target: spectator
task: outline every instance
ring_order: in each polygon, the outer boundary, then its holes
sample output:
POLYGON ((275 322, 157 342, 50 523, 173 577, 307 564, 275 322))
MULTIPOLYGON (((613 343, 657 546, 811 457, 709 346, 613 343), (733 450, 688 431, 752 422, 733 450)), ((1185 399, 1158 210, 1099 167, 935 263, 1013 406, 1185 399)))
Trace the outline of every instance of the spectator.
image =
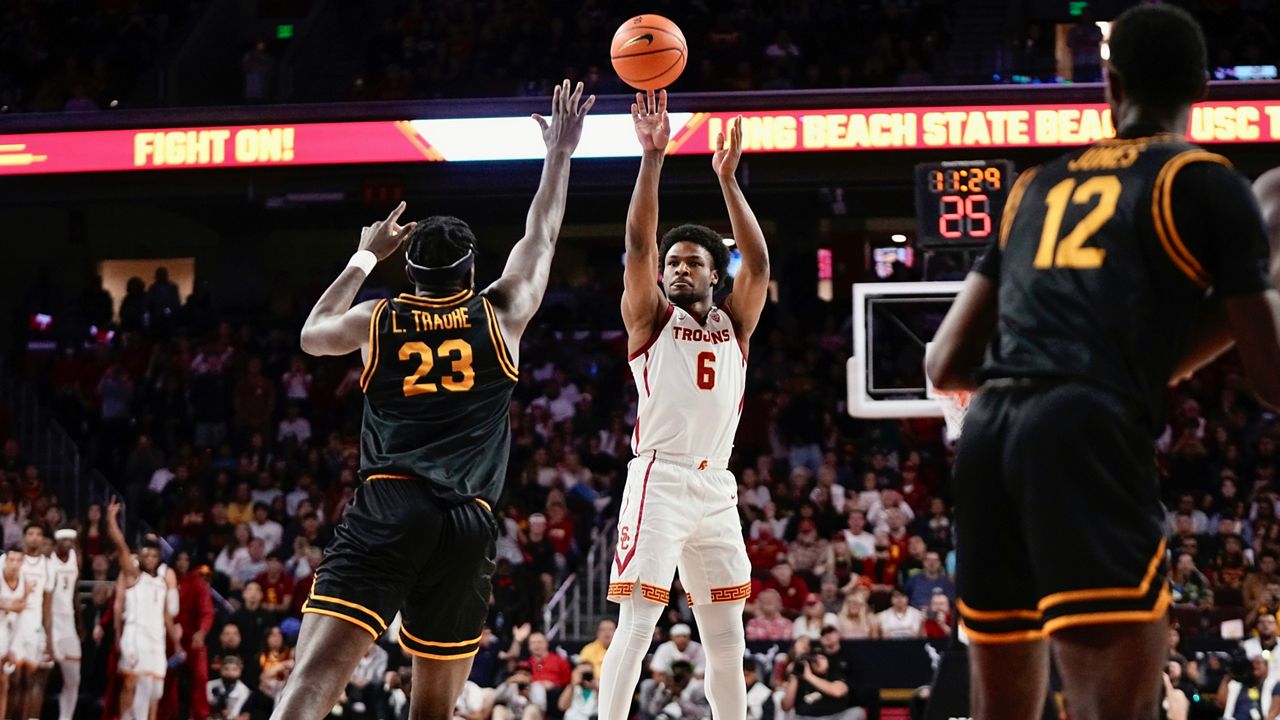
POLYGON ((851 558, 855 560, 862 560, 873 556, 875 552, 875 538, 867 529, 865 512, 855 508, 847 513, 847 525, 845 529, 841 530, 838 536, 844 543, 851 558))
POLYGON ((388 653, 376 642, 371 644, 359 661, 345 690, 346 700, 343 716, 359 718, 363 717, 372 718, 376 709, 381 703, 384 677, 387 673, 388 653))
POLYGON ((564 720, 594 720, 598 711, 598 684, 593 666, 587 662, 580 662, 573 671, 570 682, 559 695, 558 708, 563 714, 564 720))
POLYGON ((781 614, 782 603, 778 591, 771 589, 761 591, 756 601, 757 613, 747 621, 745 631, 746 639, 753 641, 785 641, 791 639, 794 629, 794 623, 781 614))
POLYGON ((270 700, 272 707, 279 698, 294 665, 291 648, 286 645, 282 630, 277 626, 270 626, 265 632, 263 638, 263 647, 259 660, 260 671, 259 688, 262 694, 270 700))
POLYGON ((763 585, 764 589, 776 590, 782 599, 782 611, 785 616, 793 619, 798 616, 803 608, 804 602, 810 592, 808 585, 800 578, 794 575, 791 564, 788 560, 782 560, 775 564, 771 570, 771 576, 763 585))
POLYGON ((935 594, 942 593, 951 601, 955 596, 955 587, 951 580, 946 574, 942 566, 941 558, 937 551, 927 551, 924 557, 923 569, 907 578, 904 588, 908 596, 910 604, 915 607, 924 608, 929 607, 935 594))
POLYGON ((263 103, 272 99, 272 88, 275 69, 275 60, 271 55, 264 40, 258 39, 254 44, 252 48, 244 54, 241 64, 243 75, 243 99, 250 103, 263 103))
POLYGON ((260 642, 265 636, 267 630, 271 625, 271 615, 262 607, 263 591, 258 583, 251 581, 244 586, 242 593, 243 605, 230 616, 229 622, 238 628, 244 657, 251 658, 252 668, 247 668, 247 680, 252 679, 257 684, 259 666, 257 661, 261 651, 260 642))
POLYGON ((1262 602, 1266 585, 1276 583, 1280 584, 1280 575, 1277 575, 1277 556, 1273 553, 1267 552, 1259 555, 1256 571, 1248 574, 1244 580, 1243 589, 1244 606, 1249 609, 1256 609, 1262 602))
POLYGON ((800 522, 796 539, 789 544, 788 558, 793 569, 800 577, 806 579, 806 583, 810 588, 819 586, 821 579, 833 570, 833 557, 829 541, 818 536, 817 524, 812 520, 806 519, 800 522))
POLYGON ((886 639, 902 639, 922 637, 924 616, 922 612, 909 604, 908 597, 903 591, 895 589, 892 593, 891 600, 891 607, 877 614, 878 621, 882 632, 882 637, 886 639))
MULTIPOLYGON (((178 710, 179 675, 185 675, 190 683, 189 687, 195 689, 208 686, 208 658, 206 640, 213 627, 215 616, 210 588, 201 570, 192 568, 190 554, 184 551, 175 555, 174 566, 178 584, 179 608, 175 621, 181 629, 181 648, 186 657, 166 675, 166 688, 159 715, 163 717, 176 717, 178 710)), ((210 712, 205 693, 193 692, 190 698, 190 713, 195 718, 207 718, 210 712)))
POLYGON ((300 410, 296 402, 290 402, 287 408, 286 417, 280 421, 277 431, 277 442, 283 444, 289 442, 293 442, 300 445, 307 443, 311 439, 312 429, 310 421, 306 418, 300 416, 300 410))
POLYGON ((244 588, 246 583, 253 581, 267 569, 267 563, 265 553, 265 544, 262 538, 254 537, 249 541, 248 552, 243 555, 238 555, 232 560, 229 574, 232 589, 239 589, 244 588))
POLYGON ((935 592, 927 608, 924 626, 924 636, 930 639, 944 639, 950 637, 953 622, 950 598, 944 592, 935 592))
POLYGON ((1256 635, 1243 641, 1241 645, 1246 657, 1261 656, 1268 661, 1270 677, 1280 676, 1280 653, 1277 649, 1277 619, 1275 615, 1270 613, 1263 613, 1258 616, 1255 622, 1256 635))
POLYGON ((830 718, 834 720, 865 720, 865 711, 851 706, 851 691, 847 680, 839 667, 833 667, 827 655, 821 652, 816 652, 794 660, 788 668, 784 695, 781 702, 782 709, 789 712, 794 711, 796 720, 806 720, 810 718, 830 718))
POLYGON ((529 661, 519 661, 514 671, 496 693, 492 716, 493 720, 542 720, 545 716, 547 705, 546 687, 542 684, 533 682, 529 661))
POLYGON ((744 679, 747 690, 747 707, 746 720, 773 720, 775 714, 774 709, 773 692, 769 687, 759 680, 759 674, 756 660, 748 654, 743 659, 743 667, 744 679))
POLYGON ((262 374, 262 359, 256 356, 249 359, 246 373, 235 386, 235 416, 244 432, 266 434, 270 432, 270 423, 275 412, 276 392, 274 384, 262 374))
POLYGON ((276 552, 267 556, 266 570, 255 578, 255 582, 263 589, 263 600, 262 607, 269 613, 275 613, 278 617, 288 613, 293 604, 294 586, 294 577, 285 571, 282 553, 276 552))
POLYGON ((824 627, 837 625, 838 621, 836 615, 825 610, 820 596, 811 592, 806 598, 801 615, 794 620, 793 637, 806 636, 815 641, 820 639, 822 631, 824 627))
POLYGON ((753 571, 766 571, 774 567, 780 559, 787 559, 788 545, 775 536, 773 527, 770 523, 764 522, 758 526, 755 537, 747 541, 747 552, 753 571))
POLYGON ((880 635, 880 629, 877 615, 871 611, 867 599, 866 590, 851 592, 846 596, 842 610, 837 616, 836 625, 840 632, 842 639, 849 640, 878 639, 880 635))
POLYGON ((589 663, 596 677, 599 677, 601 665, 605 653, 611 644, 617 627, 616 621, 610 618, 603 618, 597 625, 594 640, 582 648, 579 655, 579 662, 589 663))
POLYGON ((304 408, 309 406, 313 381, 313 377, 306 367, 304 358, 300 355, 294 355, 290 363, 290 368, 282 376, 282 383, 286 400, 290 402, 292 407, 304 408))
MULTIPOLYGON (((253 538, 262 540, 264 552, 272 553, 279 548, 283 538, 283 529, 280 524, 270 518, 270 508, 265 502, 257 502, 254 506, 254 514, 253 519, 249 524, 253 538)), ((252 554, 252 542, 249 548, 252 554)))
POLYGON ((542 632, 532 632, 528 638, 529 663, 533 682, 542 686, 548 693, 567 685, 571 678, 571 669, 567 660, 557 653, 550 650, 548 640, 542 632))
POLYGON ((1269 675, 1269 664, 1262 655, 1255 655, 1249 658, 1250 669, 1249 674, 1239 680, 1235 679, 1229 674, 1224 676, 1220 683, 1216 698, 1217 705, 1224 713, 1223 718, 1271 718, 1269 711, 1274 702, 1277 677, 1269 675))
POLYGON ((247 720, 249 714, 244 711, 252 693, 247 685, 240 681, 240 675, 245 665, 236 655, 229 655, 222 659, 222 666, 216 679, 210 680, 205 690, 205 698, 209 703, 210 717, 232 720, 247 720))
POLYGON ((155 271, 153 283, 147 291, 147 316, 149 326, 156 334, 167 337, 177 317, 181 304, 178 286, 170 280, 167 269, 159 266, 155 271))
MULTIPOLYGON (((491 711, 488 698, 489 691, 471 680, 467 680, 454 706, 453 717, 463 720, 488 720, 491 711)), ((386 710, 378 715, 379 720, 391 715, 400 720, 399 708, 404 710, 404 720, 408 720, 407 715, 408 699, 398 687, 392 688, 393 683, 398 685, 399 673, 387 672, 385 682, 381 687, 385 689, 389 701, 386 710)))
POLYGON ((1195 566, 1194 558, 1191 553, 1181 552, 1176 555, 1175 564, 1169 575, 1169 581, 1172 593, 1172 603, 1206 608, 1213 606, 1213 594, 1208 580, 1195 566))
POLYGON ((683 623, 677 623, 671 627, 669 633, 670 639, 655 648, 649 668, 655 674, 670 675, 672 663, 678 660, 688 661, 697 677, 701 677, 705 667, 705 657, 702 645, 692 639, 691 627, 683 623))
POLYGON ((640 701, 640 717, 655 720, 709 720, 710 708, 702 683, 694 677, 693 666, 686 660, 678 659, 672 662, 669 673, 665 673, 655 682, 648 682, 642 685, 640 701))

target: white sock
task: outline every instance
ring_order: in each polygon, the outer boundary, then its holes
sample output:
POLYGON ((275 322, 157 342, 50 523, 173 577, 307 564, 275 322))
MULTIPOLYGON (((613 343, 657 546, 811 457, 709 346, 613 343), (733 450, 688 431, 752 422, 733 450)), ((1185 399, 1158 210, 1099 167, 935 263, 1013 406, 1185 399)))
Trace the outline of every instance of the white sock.
POLYGON ((745 601, 696 605, 692 608, 698 627, 702 646, 706 657, 704 687, 714 718, 745 718, 747 709, 746 687, 743 672, 743 659, 746 649, 743 620, 745 601))
POLYGON ((651 645, 655 626, 665 607, 657 603, 633 597, 620 602, 618 625, 601 667, 598 713, 598 720, 626 720, 641 670, 641 664, 651 645))
POLYGON ((63 683, 59 698, 59 720, 72 720, 77 704, 80 679, 80 661, 64 660, 59 663, 63 683))
POLYGON ((151 697, 151 677, 140 675, 137 680, 130 710, 134 720, 148 720, 151 697))

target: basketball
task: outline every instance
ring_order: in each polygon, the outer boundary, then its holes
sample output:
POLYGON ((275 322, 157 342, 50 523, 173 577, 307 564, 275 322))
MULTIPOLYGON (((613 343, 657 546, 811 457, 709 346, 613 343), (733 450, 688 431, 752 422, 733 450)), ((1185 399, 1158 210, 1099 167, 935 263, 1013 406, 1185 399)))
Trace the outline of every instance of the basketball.
POLYGON ((639 90, 655 90, 669 86, 679 77, 687 63, 687 44, 683 33, 675 23, 664 17, 656 15, 640 15, 628 20, 616 31, 611 43, 611 62, 616 73, 627 84, 639 90))

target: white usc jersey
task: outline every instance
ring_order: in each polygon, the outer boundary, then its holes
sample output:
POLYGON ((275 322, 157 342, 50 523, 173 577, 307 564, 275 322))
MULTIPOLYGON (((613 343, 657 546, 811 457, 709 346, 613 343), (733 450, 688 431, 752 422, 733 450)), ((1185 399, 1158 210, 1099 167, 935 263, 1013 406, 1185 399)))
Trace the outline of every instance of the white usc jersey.
POLYGON ((144 638, 164 640, 165 635, 165 618, 168 590, 164 574, 159 572, 155 575, 140 571, 137 581, 125 591, 124 622, 126 628, 135 628, 144 638))
POLYGON ((79 573, 76 550, 70 549, 67 560, 63 561, 58 558, 56 552, 48 556, 49 578, 53 588, 52 610, 54 617, 63 616, 74 617, 75 607, 76 585, 79 573))
POLYGON ((637 457, 652 454, 691 467, 724 468, 728 462, 741 413, 746 375, 746 357, 734 330, 729 314, 722 308, 712 307, 704 324, 676 305, 669 305, 660 327, 643 348, 630 355, 629 362, 639 395, 637 419, 631 447, 637 457))
POLYGON ((20 622, 26 626, 43 628, 43 594, 51 592, 48 557, 24 555, 21 573, 25 585, 29 590, 30 594, 25 607, 20 616, 20 622))

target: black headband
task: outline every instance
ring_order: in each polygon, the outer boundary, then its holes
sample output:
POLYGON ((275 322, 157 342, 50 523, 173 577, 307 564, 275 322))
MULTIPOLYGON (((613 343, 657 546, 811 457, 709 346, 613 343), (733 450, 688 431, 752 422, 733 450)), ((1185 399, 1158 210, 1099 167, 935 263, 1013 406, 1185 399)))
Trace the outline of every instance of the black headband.
POLYGON ((427 267, 418 265, 411 260, 406 251, 406 272, 411 280, 417 285, 425 287, 454 285, 465 279, 474 266, 475 255, 474 251, 469 249, 465 255, 450 265, 437 267, 427 267))

